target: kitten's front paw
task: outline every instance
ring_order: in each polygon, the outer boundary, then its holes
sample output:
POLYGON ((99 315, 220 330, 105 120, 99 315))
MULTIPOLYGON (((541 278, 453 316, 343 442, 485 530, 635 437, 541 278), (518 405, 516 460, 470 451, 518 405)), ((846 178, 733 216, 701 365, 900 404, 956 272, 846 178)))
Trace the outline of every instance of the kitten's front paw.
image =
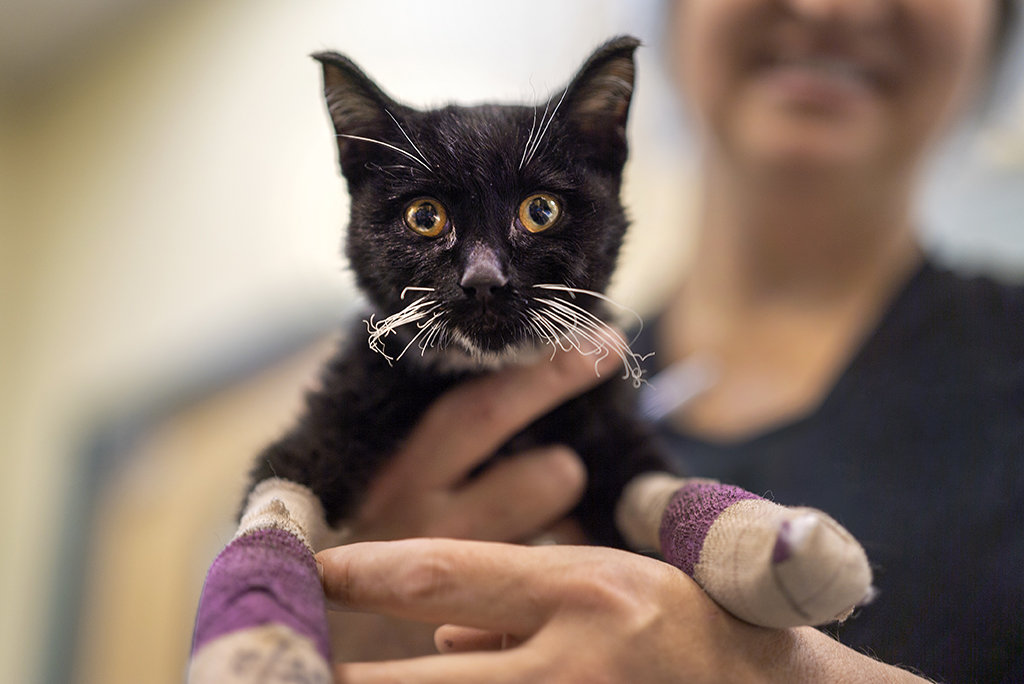
POLYGON ((793 517, 780 521, 771 556, 771 574, 780 592, 796 614, 804 616, 807 624, 819 624, 846 619, 858 605, 867 604, 875 594, 871 584, 871 572, 866 555, 858 542, 841 526, 825 514, 812 509, 795 509, 793 517))
POLYGON ((847 618, 854 608, 872 599, 871 573, 866 554, 855 538, 833 519, 817 509, 783 507, 737 487, 706 480, 673 478, 663 474, 650 474, 636 478, 625 490, 617 511, 620 531, 635 548, 649 547, 657 542, 666 560, 691 576, 713 599, 737 617, 757 625, 782 628, 804 625, 819 625, 847 618))
POLYGON ((213 641, 196 654, 191 661, 187 678, 189 684, 330 684, 333 680, 329 665, 312 641, 282 624, 267 624, 232 632, 213 641))
POLYGON ((736 501, 722 512, 708 530, 693 576, 717 602, 741 619, 763 626, 782 628, 804 625, 820 625, 847 618, 855 607, 871 599, 871 571, 864 549, 848 531, 823 512, 808 508, 787 508, 759 498, 736 501))

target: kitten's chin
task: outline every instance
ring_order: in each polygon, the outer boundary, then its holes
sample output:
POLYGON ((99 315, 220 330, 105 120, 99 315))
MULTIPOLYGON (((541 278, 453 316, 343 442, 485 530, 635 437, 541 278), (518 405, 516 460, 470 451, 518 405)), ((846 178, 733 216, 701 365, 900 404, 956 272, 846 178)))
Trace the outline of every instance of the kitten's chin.
POLYGON ((543 346, 533 341, 526 342, 496 351, 483 350, 472 344, 469 340, 455 336, 452 345, 446 348, 425 350, 422 354, 412 355, 413 362, 443 373, 454 373, 492 371, 511 366, 530 364, 539 359, 545 352, 543 346))

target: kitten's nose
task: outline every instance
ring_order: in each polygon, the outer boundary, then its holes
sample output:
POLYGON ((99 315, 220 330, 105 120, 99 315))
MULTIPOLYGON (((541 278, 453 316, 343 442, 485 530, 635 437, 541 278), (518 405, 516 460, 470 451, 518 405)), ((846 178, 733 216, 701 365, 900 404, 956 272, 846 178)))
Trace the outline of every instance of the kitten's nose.
POLYGON ((478 244, 470 252, 460 285, 468 297, 474 297, 481 302, 486 302, 490 300, 495 292, 506 285, 508 281, 498 257, 493 249, 478 244))

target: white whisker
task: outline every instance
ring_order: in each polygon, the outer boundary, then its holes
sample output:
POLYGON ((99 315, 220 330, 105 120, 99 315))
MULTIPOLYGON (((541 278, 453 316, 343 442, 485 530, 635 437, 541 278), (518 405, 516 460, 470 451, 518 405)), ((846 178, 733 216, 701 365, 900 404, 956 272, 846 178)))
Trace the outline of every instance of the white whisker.
MULTIPOLYGON (((419 321, 433 314, 440 308, 441 303, 425 296, 419 298, 398 312, 378 322, 374 321, 373 315, 365 321, 369 334, 368 343, 371 349, 381 354, 390 364, 396 360, 386 353, 383 340, 389 335, 396 332, 398 328, 411 323, 419 321)), ((421 328, 414 339, 424 332, 425 328, 421 328)))
POLYGON ((533 319, 546 333, 546 341, 554 347, 554 351, 561 350, 567 352, 573 349, 578 349, 578 344, 574 344, 572 338, 564 334, 560 329, 560 325, 556 320, 554 324, 546 312, 539 310, 532 310, 533 319))
POLYGON ((387 114, 391 118, 402 133, 405 138, 413 148, 419 155, 420 160, 429 168, 429 163, 423 153, 413 141, 405 130, 391 112, 385 109, 387 114))
MULTIPOLYGON (((526 151, 526 156, 524 157, 524 161, 520 168, 524 165, 528 164, 532 156, 532 143, 534 131, 531 127, 531 135, 527 142, 526 151)), ((545 103, 545 108, 540 119, 540 127, 543 127, 546 119, 550 101, 545 103)), ((535 117, 536 115, 536 106, 535 108, 535 117)))
POLYGON ((519 167, 521 170, 525 163, 526 157, 529 150, 531 141, 534 135, 537 119, 537 108, 535 104, 533 111, 533 120, 527 141, 524 146, 523 155, 520 162, 519 167))
POLYGON ((412 291, 431 292, 435 291, 435 288, 425 287, 408 286, 401 291, 400 298, 403 301, 407 292, 412 291))
POLYGON ((361 136, 346 134, 337 134, 336 137, 340 137, 372 143, 381 145, 391 149, 417 162, 429 171, 432 171, 429 165, 414 155, 405 150, 388 143, 378 140, 361 136))
POLYGON ((435 316, 427 334, 421 341, 419 347, 421 352, 421 356, 425 354, 426 350, 434 346, 435 342, 439 341, 446 327, 446 321, 440 320, 435 316))
POLYGON ((635 343, 642 331, 644 323, 642 317, 633 309, 622 304, 599 292, 557 284, 535 284, 535 288, 567 292, 573 299, 578 294, 594 297, 612 305, 632 315, 638 323, 638 328, 636 333, 630 343, 631 344, 635 343))
MULTIPOLYGON (((627 342, 618 331, 596 315, 572 301, 556 298, 532 298, 537 305, 530 310, 532 329, 539 332, 538 337, 544 342, 562 350, 575 349, 586 354, 598 355, 595 365, 612 352, 622 360, 624 368, 624 379, 632 379, 634 386, 638 387, 644 382, 642 362, 651 355, 639 355, 630 348, 631 342, 627 342)), ((638 314, 634 311, 617 303, 601 293, 555 284, 543 284, 535 286, 540 289, 565 292, 574 298, 576 294, 593 296, 630 312, 642 323, 638 314)))
POLYGON ((538 136, 526 161, 526 165, 532 160, 555 116, 567 93, 568 87, 563 91, 563 93, 548 119, 545 125, 542 118, 542 128, 538 136))
POLYGON ((424 322, 419 322, 416 324, 419 330, 413 337, 400 354, 395 359, 396 361, 402 358, 406 352, 417 340, 421 335, 425 335, 429 329, 433 326, 434 322, 443 315, 443 311, 442 313, 435 313, 431 318, 424 322))

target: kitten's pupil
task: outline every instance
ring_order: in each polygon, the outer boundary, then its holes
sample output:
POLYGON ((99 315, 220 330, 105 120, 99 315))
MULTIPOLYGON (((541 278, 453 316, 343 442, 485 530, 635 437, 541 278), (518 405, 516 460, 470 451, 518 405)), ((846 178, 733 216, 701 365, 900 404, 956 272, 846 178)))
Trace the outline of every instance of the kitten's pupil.
POLYGON ((548 201, 541 197, 537 197, 530 202, 528 210, 530 218, 539 226, 544 226, 552 220, 553 209, 548 201))
POLYGON ((414 220, 417 226, 425 230, 429 230, 433 229, 438 221, 438 214, 435 206, 429 203, 421 203, 414 213, 414 220))

